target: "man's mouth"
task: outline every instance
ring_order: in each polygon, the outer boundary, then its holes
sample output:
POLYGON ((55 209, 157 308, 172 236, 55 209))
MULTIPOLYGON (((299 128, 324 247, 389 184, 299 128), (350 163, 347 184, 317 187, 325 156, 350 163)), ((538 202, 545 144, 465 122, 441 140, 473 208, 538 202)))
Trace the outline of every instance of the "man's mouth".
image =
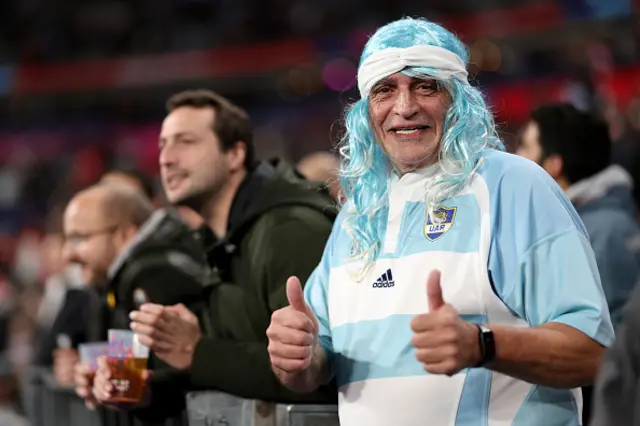
POLYGON ((167 188, 171 190, 171 189, 175 189, 187 176, 187 174, 185 173, 178 173, 167 176, 165 180, 167 188))
POLYGON ((420 125, 419 126, 403 127, 392 128, 391 131, 396 134, 406 136, 417 134, 422 131, 429 128, 428 126, 420 125))

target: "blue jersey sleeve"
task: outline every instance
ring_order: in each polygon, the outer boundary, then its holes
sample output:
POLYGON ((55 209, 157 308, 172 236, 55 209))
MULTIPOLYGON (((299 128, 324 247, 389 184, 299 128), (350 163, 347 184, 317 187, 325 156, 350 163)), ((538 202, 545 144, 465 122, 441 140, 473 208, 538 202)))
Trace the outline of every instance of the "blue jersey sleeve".
POLYGON ((329 291, 329 282, 331 266, 331 261, 334 254, 334 245, 341 228, 342 216, 342 212, 335 221, 332 232, 325 247, 321 260, 319 264, 309 278, 304 289, 305 300, 314 312, 318 320, 319 330, 318 341, 324 350, 328 360, 332 377, 333 379, 334 371, 334 355, 328 305, 329 291))
POLYGON ((527 160, 506 154, 499 154, 504 157, 496 167, 486 166, 483 175, 490 190, 491 238, 489 260, 490 277, 496 293, 511 311, 533 327, 552 322, 564 323, 581 331, 601 344, 607 346, 611 344, 614 334, 594 255, 585 228, 576 211, 559 186, 538 166, 527 160))

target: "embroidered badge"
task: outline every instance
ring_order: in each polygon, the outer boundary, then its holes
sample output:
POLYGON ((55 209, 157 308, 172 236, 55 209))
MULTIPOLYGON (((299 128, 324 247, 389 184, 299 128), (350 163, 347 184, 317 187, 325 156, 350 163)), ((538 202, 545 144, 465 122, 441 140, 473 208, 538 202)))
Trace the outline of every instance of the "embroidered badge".
POLYGON ((431 241, 434 241, 440 238, 451 229, 456 215, 457 208, 449 208, 441 206, 434 211, 435 221, 429 214, 424 229, 424 233, 426 238, 431 241))

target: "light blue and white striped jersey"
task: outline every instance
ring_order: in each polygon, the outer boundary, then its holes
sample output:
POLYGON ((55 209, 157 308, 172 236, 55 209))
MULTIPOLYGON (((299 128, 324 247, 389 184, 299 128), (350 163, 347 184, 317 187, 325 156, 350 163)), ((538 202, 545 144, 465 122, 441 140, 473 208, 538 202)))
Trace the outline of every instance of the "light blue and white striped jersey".
POLYGON ((534 385, 483 368, 467 369, 452 377, 427 374, 417 360, 411 342, 410 322, 414 315, 428 312, 426 281, 431 270, 439 268, 444 300, 455 307, 463 318, 472 322, 532 328, 552 321, 573 326, 607 347, 613 341, 613 331, 594 256, 584 227, 573 207, 556 183, 537 165, 520 157, 487 149, 478 170, 464 191, 442 203, 437 213, 445 220, 437 224, 425 223, 425 187, 434 176, 437 167, 392 178, 390 185, 390 207, 380 256, 361 282, 354 280, 359 265, 348 263, 350 240, 341 225, 345 210, 337 221, 320 263, 305 287, 305 298, 319 318, 321 344, 325 349, 339 388, 339 413, 342 426, 540 426, 567 426, 580 424, 582 400, 580 390, 563 390, 534 385))

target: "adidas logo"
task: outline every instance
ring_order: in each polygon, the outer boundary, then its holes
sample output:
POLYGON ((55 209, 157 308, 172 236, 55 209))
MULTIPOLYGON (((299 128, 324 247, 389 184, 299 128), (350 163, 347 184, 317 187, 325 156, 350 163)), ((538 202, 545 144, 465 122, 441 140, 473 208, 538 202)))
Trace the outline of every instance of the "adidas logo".
POLYGON ((375 288, 383 288, 394 287, 395 283, 393 279, 391 269, 389 269, 384 273, 373 283, 372 287, 375 288))

